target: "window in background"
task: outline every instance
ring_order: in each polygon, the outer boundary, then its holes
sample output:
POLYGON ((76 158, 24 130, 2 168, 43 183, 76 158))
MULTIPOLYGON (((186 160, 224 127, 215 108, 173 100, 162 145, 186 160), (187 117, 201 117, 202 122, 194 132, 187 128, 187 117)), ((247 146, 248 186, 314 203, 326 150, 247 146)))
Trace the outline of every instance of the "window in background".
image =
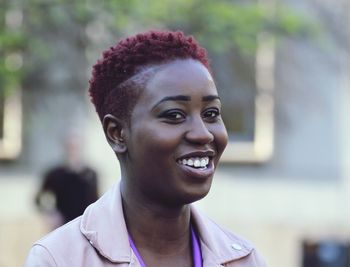
POLYGON ((266 34, 262 34, 259 39, 258 43, 258 47, 254 55, 243 55, 233 50, 227 54, 215 55, 213 62, 214 69, 225 70, 225 72, 217 72, 215 74, 223 105, 223 117, 229 136, 230 141, 226 150, 223 155, 222 160, 227 162, 248 163, 254 163, 265 162, 271 158, 273 151, 273 136, 274 126, 273 111, 274 101, 273 97, 274 83, 274 67, 275 59, 274 38, 266 34))
POLYGON ((22 141, 21 142, 22 123, 21 98, 20 89, 12 90, 8 95, 4 95, 3 91, 0 91, 0 159, 15 159, 20 154, 22 141))

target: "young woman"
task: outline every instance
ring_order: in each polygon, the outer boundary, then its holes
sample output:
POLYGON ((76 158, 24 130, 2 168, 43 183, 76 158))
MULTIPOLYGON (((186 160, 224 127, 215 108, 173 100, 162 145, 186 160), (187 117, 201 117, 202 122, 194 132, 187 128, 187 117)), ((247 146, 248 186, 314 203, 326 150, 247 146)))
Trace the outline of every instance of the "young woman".
POLYGON ((182 32, 161 32, 151 31, 127 38, 104 52, 102 57, 94 66, 89 91, 94 105, 102 123, 107 140, 118 158, 121 168, 121 182, 117 184, 95 203, 89 206, 81 216, 48 235, 33 246, 26 263, 26 267, 39 266, 79 267, 84 266, 145 266, 152 267, 163 266, 171 267, 208 266, 261 267, 266 266, 258 253, 248 242, 225 230, 198 212, 191 204, 207 195, 220 157, 227 143, 227 133, 220 114, 221 108, 220 98, 211 75, 205 50, 199 46, 193 38, 185 36, 182 32))

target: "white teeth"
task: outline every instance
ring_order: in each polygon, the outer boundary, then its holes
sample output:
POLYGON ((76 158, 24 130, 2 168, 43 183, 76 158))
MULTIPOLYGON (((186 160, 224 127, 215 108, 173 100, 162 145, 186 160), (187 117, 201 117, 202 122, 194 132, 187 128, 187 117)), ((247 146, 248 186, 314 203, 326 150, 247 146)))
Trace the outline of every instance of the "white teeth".
POLYGON ((194 164, 195 167, 200 167, 201 165, 201 160, 197 159, 195 159, 194 164))
POLYGON ((209 157, 204 157, 200 158, 196 157, 198 158, 192 158, 182 159, 178 161, 181 164, 197 168, 206 168, 209 162, 209 157))

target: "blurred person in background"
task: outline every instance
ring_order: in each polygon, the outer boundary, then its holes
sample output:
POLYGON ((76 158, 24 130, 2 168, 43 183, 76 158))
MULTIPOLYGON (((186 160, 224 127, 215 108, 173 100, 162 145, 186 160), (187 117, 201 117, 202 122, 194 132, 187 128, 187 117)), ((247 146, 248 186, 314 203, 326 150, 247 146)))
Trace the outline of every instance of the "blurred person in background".
POLYGON ((81 140, 78 134, 70 133, 65 138, 64 142, 65 156, 65 162, 62 164, 48 170, 44 175, 41 187, 36 197, 36 203, 39 208, 46 216, 49 222, 50 228, 54 229, 82 215, 87 206, 94 202, 98 199, 98 181, 97 174, 94 170, 83 163, 81 156, 81 140))
POLYGON ((89 89, 91 97, 101 121, 108 142, 118 158, 121 168, 121 181, 114 186, 97 201, 86 209, 83 215, 58 229, 34 244, 27 259, 25 267, 52 266, 66 267, 93 266, 146 266, 150 267, 165 266, 187 267, 191 266, 262 267, 266 266, 261 256, 250 243, 218 225, 199 212, 191 203, 201 199, 208 194, 216 167, 228 141, 227 133, 221 117, 221 102, 211 74, 206 51, 191 37, 186 36, 181 32, 159 31, 151 31, 127 38, 105 51, 94 67, 89 89))

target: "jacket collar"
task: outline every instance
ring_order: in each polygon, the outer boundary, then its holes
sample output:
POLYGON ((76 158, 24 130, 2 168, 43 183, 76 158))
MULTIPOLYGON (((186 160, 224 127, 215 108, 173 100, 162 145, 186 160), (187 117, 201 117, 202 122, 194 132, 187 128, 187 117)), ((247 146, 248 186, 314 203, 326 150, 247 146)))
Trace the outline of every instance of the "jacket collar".
MULTIPOLYGON (((120 191, 120 184, 117 183, 96 202, 88 207, 82 216, 80 227, 82 233, 100 254, 110 261, 115 263, 132 262, 132 253, 130 248, 127 229, 123 213, 122 202, 120 191)), ((247 242, 224 230, 209 219, 202 215, 191 205, 191 218, 197 230, 201 245, 204 266, 221 266, 221 264, 239 259, 249 254, 252 250, 252 246, 247 242)))
POLYGON ((119 182, 117 183, 98 200, 87 208, 82 216, 80 227, 81 232, 98 251, 103 256, 112 262, 131 262, 131 252, 129 242, 127 229, 123 213, 119 182))
POLYGON ((233 234, 229 231, 224 229, 208 218, 192 206, 191 207, 191 217, 194 224, 197 229, 199 237, 201 241, 202 256, 203 258, 204 266, 221 266, 226 263, 240 259, 250 254, 253 250, 253 246, 247 241, 233 234))

